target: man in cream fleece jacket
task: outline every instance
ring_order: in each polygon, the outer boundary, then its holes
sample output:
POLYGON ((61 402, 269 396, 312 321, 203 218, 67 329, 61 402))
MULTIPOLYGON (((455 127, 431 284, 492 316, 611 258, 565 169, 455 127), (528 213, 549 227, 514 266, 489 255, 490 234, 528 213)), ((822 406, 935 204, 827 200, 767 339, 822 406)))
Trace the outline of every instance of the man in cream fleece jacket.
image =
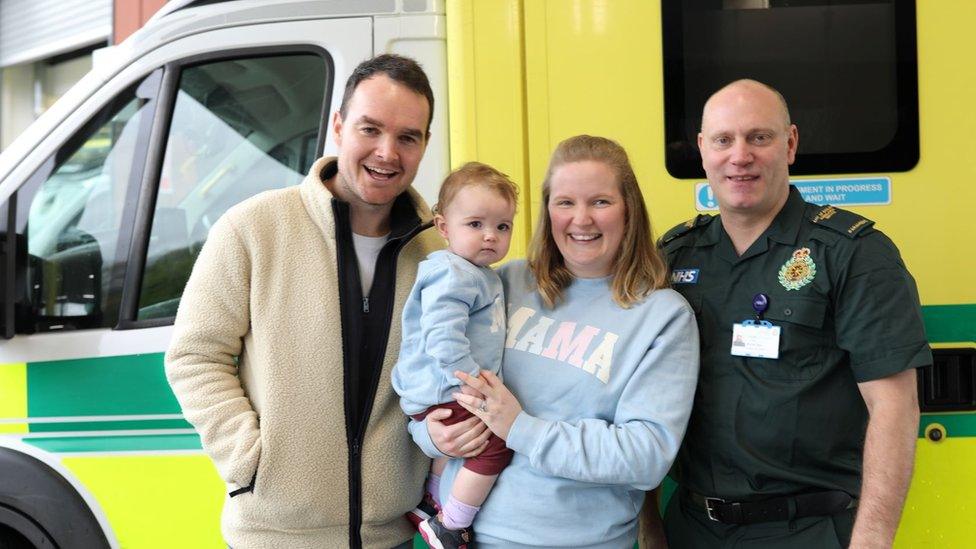
POLYGON ((348 79, 341 107, 331 121, 339 157, 318 159, 301 185, 263 193, 232 208, 213 226, 184 292, 166 362, 166 374, 188 420, 197 428, 204 448, 228 486, 221 532, 232 547, 353 547, 388 548, 409 541, 414 533, 403 515, 419 501, 429 462, 411 441, 389 377, 401 339, 400 311, 413 283, 419 261, 443 244, 430 226, 430 211, 411 186, 427 143, 434 99, 425 73, 412 59, 384 54, 361 64, 348 79))

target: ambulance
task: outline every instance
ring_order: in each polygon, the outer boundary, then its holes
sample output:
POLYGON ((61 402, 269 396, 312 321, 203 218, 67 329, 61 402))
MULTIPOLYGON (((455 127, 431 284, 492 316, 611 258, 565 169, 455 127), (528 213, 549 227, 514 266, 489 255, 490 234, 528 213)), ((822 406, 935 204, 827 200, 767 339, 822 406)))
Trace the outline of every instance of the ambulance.
POLYGON ((345 80, 361 60, 386 51, 415 57, 429 74, 437 98, 430 142, 415 185, 430 202, 448 168, 477 158, 514 177, 522 189, 511 257, 524 256, 540 203, 540 185, 549 155, 558 141, 581 132, 606 136, 621 142, 630 154, 657 233, 716 206, 701 169, 695 141, 702 103, 710 92, 736 77, 752 77, 772 84, 788 97, 801 142, 791 178, 809 200, 850 209, 876 222, 897 244, 917 281, 936 364, 919 372, 921 415, 916 469, 896 546, 969 547, 976 477, 976 253, 973 217, 976 204, 976 76, 970 56, 976 4, 968 0, 211 0, 173 0, 126 42, 97 52, 93 69, 0 156, 0 545, 5 547, 118 548, 220 548, 219 515, 225 489, 166 383, 162 363, 184 284, 212 224, 227 208, 260 191, 298 183, 316 157, 336 151, 325 121, 339 105, 345 80))

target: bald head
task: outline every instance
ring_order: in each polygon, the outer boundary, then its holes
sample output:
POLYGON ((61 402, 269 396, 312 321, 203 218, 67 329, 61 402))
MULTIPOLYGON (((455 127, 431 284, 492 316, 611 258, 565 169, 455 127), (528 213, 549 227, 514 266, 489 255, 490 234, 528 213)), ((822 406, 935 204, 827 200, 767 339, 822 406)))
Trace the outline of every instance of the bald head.
POLYGON ((791 123, 788 107, 785 99, 779 91, 768 85, 752 79, 742 79, 731 82, 711 95, 704 105, 701 124, 704 128, 710 109, 719 104, 725 105, 729 102, 752 102, 756 101, 774 103, 781 114, 784 128, 788 128, 791 123))

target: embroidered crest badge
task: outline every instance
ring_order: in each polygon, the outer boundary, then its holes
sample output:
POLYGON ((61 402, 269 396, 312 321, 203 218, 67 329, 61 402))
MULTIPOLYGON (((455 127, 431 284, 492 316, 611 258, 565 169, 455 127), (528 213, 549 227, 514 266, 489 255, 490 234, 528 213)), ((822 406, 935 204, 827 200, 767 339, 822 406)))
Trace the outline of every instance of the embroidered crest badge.
POLYGON ((791 258, 780 268, 778 275, 778 279, 782 286, 788 290, 798 290, 813 280, 816 274, 816 266, 811 257, 809 248, 801 248, 794 251, 791 258))

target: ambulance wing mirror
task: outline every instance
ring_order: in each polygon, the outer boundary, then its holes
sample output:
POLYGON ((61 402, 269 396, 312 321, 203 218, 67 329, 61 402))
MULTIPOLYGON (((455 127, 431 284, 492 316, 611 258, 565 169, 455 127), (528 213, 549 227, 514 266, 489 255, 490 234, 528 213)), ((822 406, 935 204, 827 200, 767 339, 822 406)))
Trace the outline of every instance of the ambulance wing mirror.
POLYGON ((15 295, 17 240, 15 224, 16 216, 15 208, 16 202, 16 193, 13 194, 6 205, 0 206, 0 337, 11 339, 15 332, 15 295))

